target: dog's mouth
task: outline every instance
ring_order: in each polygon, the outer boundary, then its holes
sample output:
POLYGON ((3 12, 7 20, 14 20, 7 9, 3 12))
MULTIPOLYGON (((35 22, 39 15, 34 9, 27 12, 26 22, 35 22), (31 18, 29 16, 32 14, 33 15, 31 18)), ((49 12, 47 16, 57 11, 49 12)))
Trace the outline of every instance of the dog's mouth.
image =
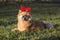
POLYGON ((31 19, 31 17, 26 15, 22 16, 22 19, 25 21, 30 21, 31 19))

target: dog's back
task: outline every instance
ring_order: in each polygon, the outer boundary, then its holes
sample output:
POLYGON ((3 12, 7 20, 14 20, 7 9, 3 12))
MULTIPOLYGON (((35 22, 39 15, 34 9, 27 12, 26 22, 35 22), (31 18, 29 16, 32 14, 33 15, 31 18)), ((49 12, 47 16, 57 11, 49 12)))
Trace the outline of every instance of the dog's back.
POLYGON ((42 30, 47 28, 51 28, 50 29, 54 27, 52 23, 51 22, 47 22, 45 23, 41 21, 37 20, 31 20, 31 24, 30 29, 34 30, 38 29, 42 30))
POLYGON ((32 20, 31 23, 30 29, 34 30, 39 29, 41 30, 42 29, 46 28, 46 24, 40 21, 36 20, 32 20))

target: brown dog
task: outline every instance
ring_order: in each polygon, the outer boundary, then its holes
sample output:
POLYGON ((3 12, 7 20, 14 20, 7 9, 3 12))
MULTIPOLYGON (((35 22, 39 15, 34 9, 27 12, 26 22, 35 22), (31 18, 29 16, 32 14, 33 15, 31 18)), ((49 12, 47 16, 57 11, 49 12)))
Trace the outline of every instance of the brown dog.
MULTIPOLYGON (((21 6, 21 10, 19 10, 19 12, 18 12, 18 28, 13 30, 17 30, 21 32, 23 32, 23 31, 28 31, 28 30, 43 29, 46 28, 46 24, 44 22, 36 21, 31 19, 31 15, 30 15, 30 8, 26 8, 25 10, 24 6, 21 6)), ((48 23, 49 24, 49 23, 48 23)), ((49 26, 49 25, 48 26, 49 26)))

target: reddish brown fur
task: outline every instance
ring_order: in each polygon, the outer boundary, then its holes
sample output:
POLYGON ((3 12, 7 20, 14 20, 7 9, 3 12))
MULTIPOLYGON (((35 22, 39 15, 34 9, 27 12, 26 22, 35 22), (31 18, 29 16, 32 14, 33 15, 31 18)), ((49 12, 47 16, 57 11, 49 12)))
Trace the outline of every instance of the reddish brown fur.
POLYGON ((30 17, 29 11, 28 13, 24 12, 26 11, 22 12, 21 9, 18 13, 18 29, 21 33, 23 31, 33 30, 40 29, 44 29, 45 28, 45 24, 43 22, 37 21, 32 21, 34 20, 28 21, 22 21, 20 17, 20 16, 25 15, 29 15, 30 17))
POLYGON ((21 9, 18 13, 18 30, 21 31, 27 31, 29 26, 30 26, 30 21, 25 21, 21 20, 21 16, 26 15, 30 16, 29 12, 25 13, 27 12, 23 11, 25 12, 21 12, 21 9))
POLYGON ((32 20, 31 25, 33 26, 29 27, 33 30, 40 29, 41 30, 45 28, 46 27, 44 23, 37 20, 32 20))

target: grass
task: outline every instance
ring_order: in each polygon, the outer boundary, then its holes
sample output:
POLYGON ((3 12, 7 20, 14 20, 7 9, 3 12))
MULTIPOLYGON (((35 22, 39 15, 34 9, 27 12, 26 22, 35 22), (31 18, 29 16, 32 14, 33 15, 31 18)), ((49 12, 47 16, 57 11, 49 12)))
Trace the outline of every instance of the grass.
POLYGON ((12 29, 16 27, 17 27, 17 13, 19 9, 18 6, 8 5, 10 6, 4 6, 1 8, 0 9, 0 40, 59 40, 60 38, 60 6, 55 4, 31 4, 30 7, 32 8, 31 13, 33 21, 34 20, 38 20, 47 22, 48 21, 53 23, 54 24, 54 28, 50 29, 48 29, 48 28, 41 31, 42 30, 32 30, 29 32, 22 32, 24 33, 16 32, 11 32, 11 28, 12 29))

